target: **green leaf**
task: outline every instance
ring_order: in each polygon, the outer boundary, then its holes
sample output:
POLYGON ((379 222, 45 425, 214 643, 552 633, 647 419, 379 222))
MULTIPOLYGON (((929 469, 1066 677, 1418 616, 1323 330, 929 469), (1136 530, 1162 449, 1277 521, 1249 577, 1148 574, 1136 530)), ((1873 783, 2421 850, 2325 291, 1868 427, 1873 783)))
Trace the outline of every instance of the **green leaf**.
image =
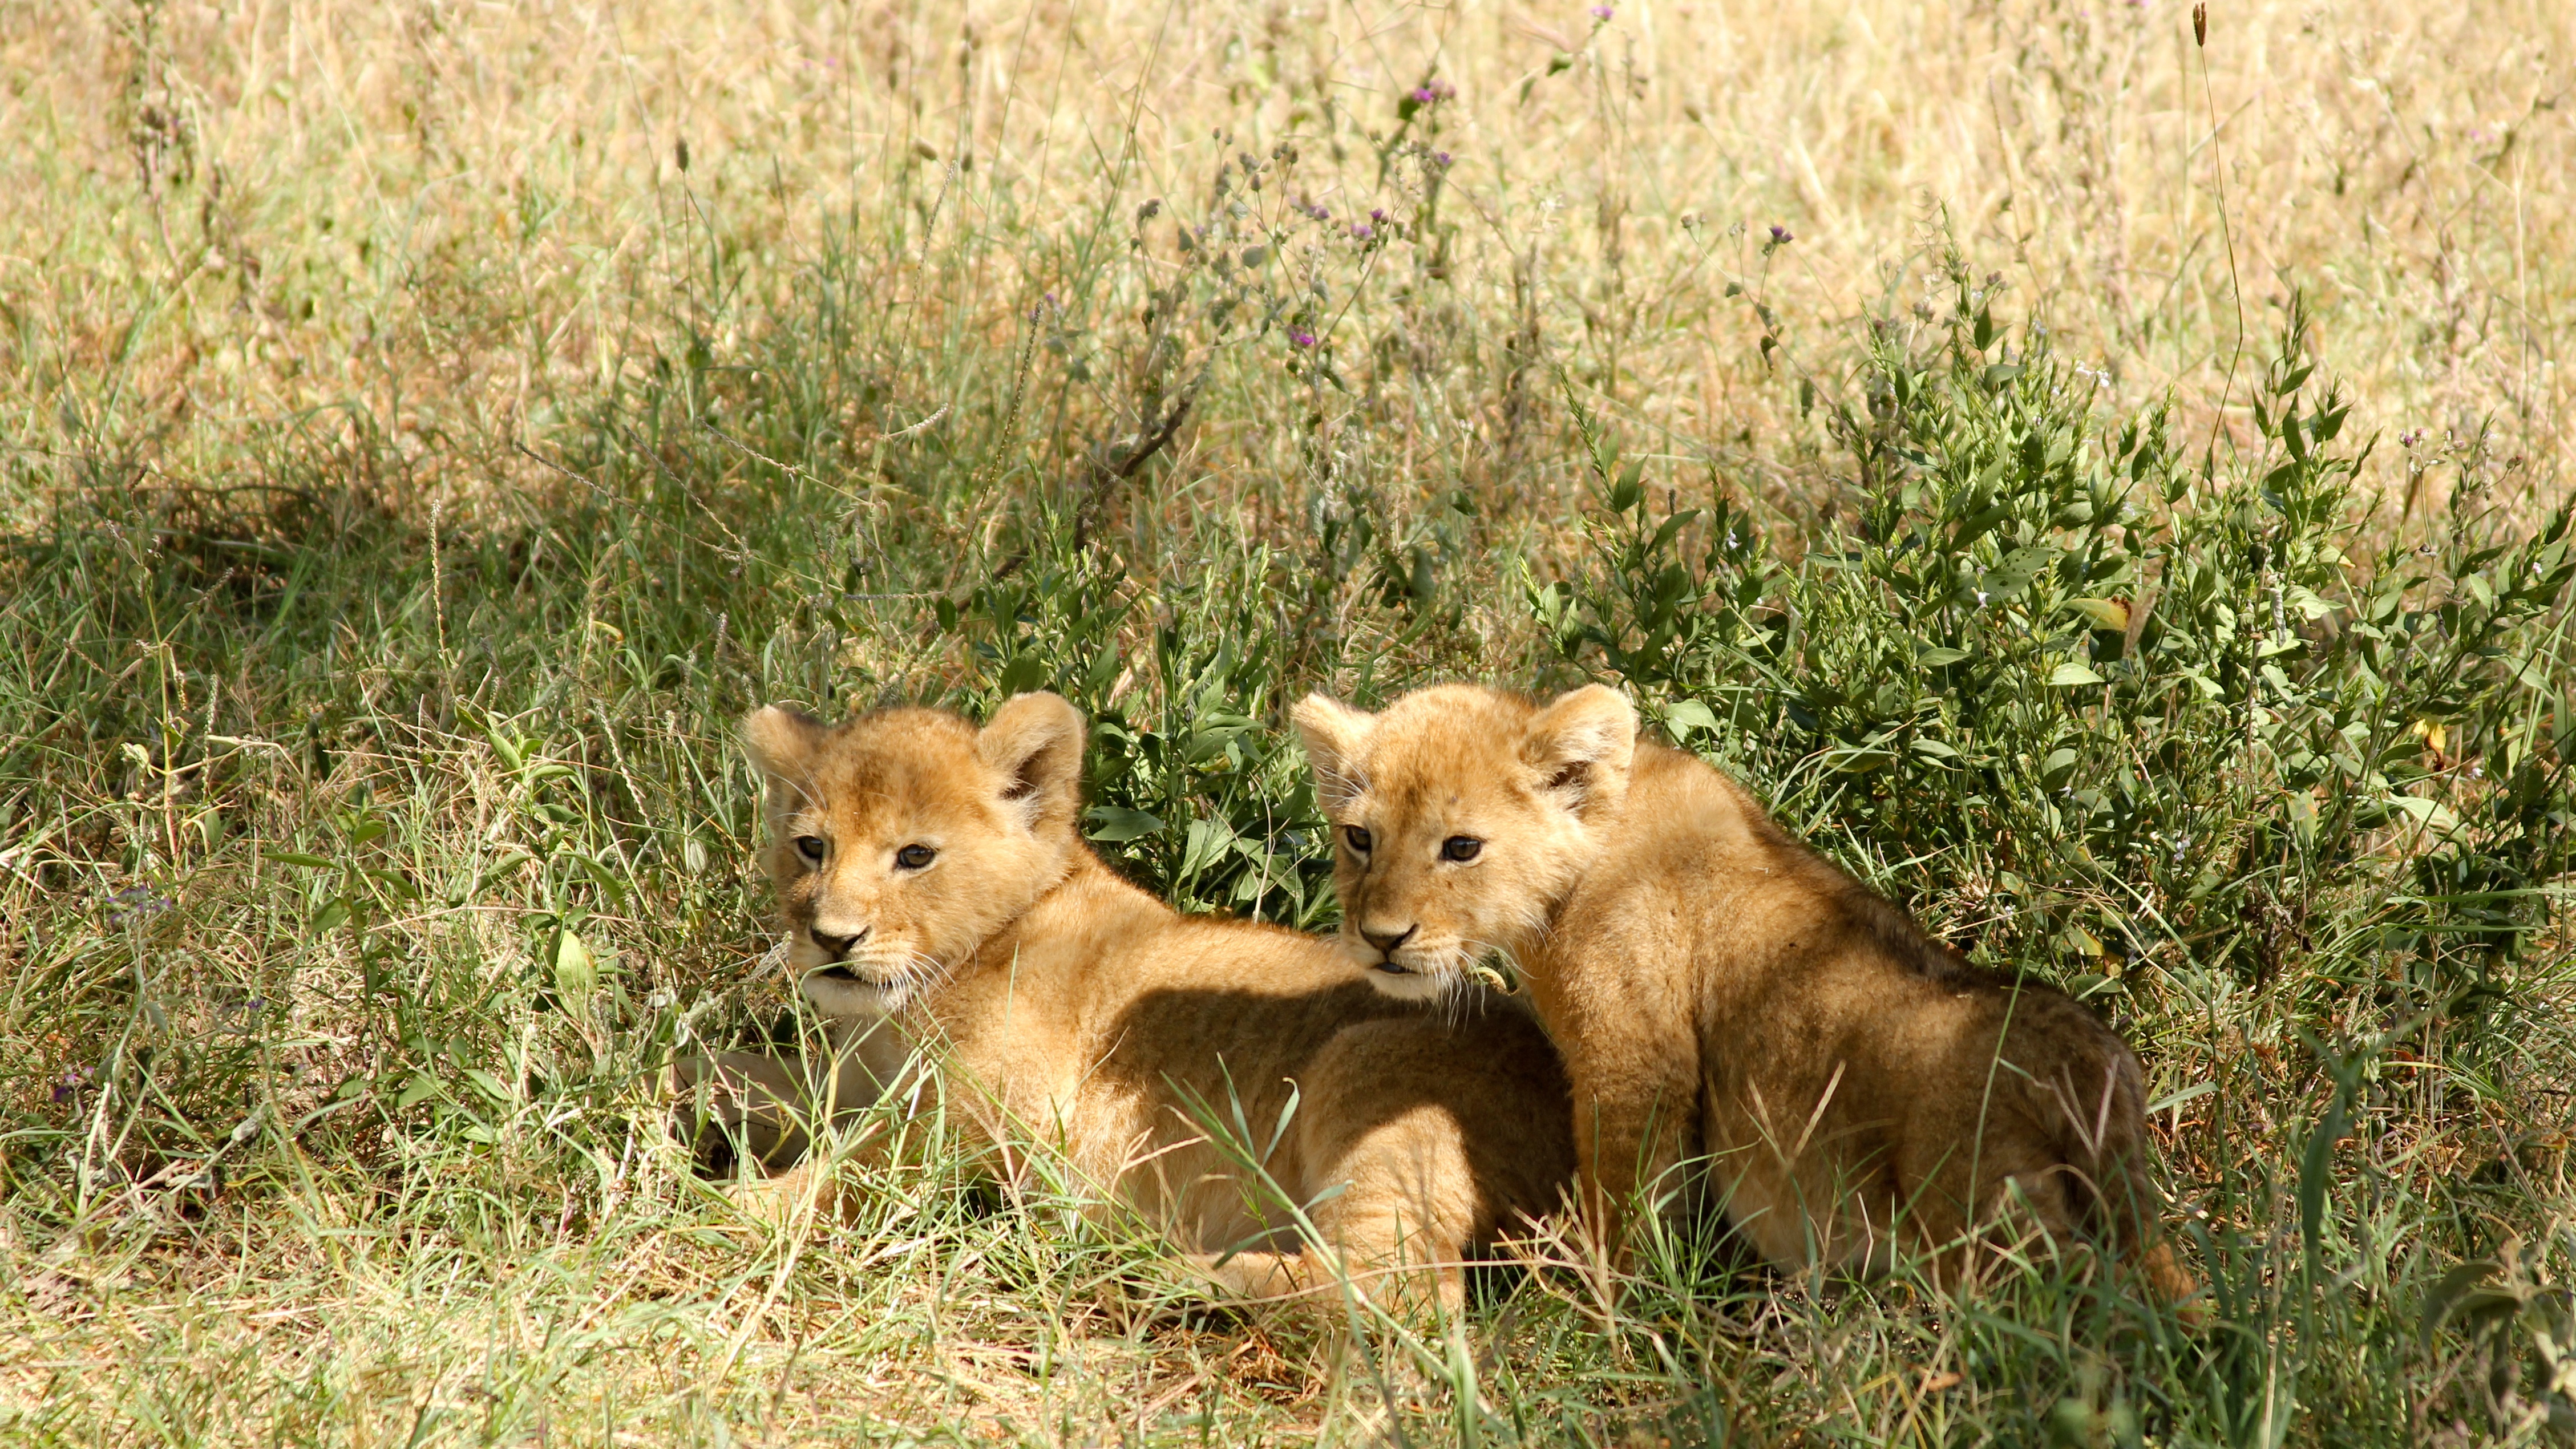
POLYGON ((515 773, 520 769, 524 761, 524 752, 514 737, 497 722, 487 719, 485 731, 488 740, 508 771, 515 773))
POLYGON ((407 1110, 440 1093, 440 1086, 435 1077, 425 1071, 413 1073, 394 1103, 398 1110, 407 1110))
POLYGON ((2310 1133, 2302 1157, 2297 1195, 2304 1246, 2312 1266, 2322 1246, 2318 1238, 2324 1225, 2332 1178, 2331 1170, 2335 1145, 2350 1125, 2345 1093, 2339 1089, 2328 1111, 2317 1122, 2310 1133))
POLYGON ((265 850, 261 851, 264 858, 286 864, 309 868, 329 868, 336 863, 325 857, 300 852, 265 850))
POLYGON ((1960 662, 1970 657, 1968 651, 1943 646, 1926 649, 1917 655, 1917 662, 1926 667, 1942 667, 1960 662))
POLYGON ((584 871, 612 901, 622 900, 626 889, 625 884, 602 862, 593 856, 576 852, 565 852, 582 867, 584 871))
POLYGON ((510 1101, 510 1094, 497 1077, 487 1071, 476 1068, 467 1068, 463 1074, 469 1083, 496 1105, 507 1106, 510 1101))
POLYGON ((1963 549, 1970 543, 2009 518, 2012 512, 2012 505, 2007 502, 1984 507, 1963 520, 1953 535, 1951 546, 1954 551, 1963 549))
POLYGON ((2085 597, 2067 599, 2065 606, 2081 614, 2098 629, 2113 632, 2125 632, 2130 622, 2130 610, 2127 604, 2119 600, 2085 597))
POLYGON ((2428 1350, 2436 1333, 2455 1308, 2497 1271, 2498 1265, 2493 1259, 2480 1259, 2464 1263, 2450 1270, 2426 1296, 2420 1330, 2420 1341, 2428 1350))
POLYGON ((1023 652, 1012 659, 1002 672, 997 682, 997 689, 1004 698, 1044 688, 1050 677, 1050 671, 1045 661, 1034 652, 1023 652))
POLYGON ((2082 664, 2071 661, 2057 665, 2048 678, 2048 684, 2052 686, 2072 686, 2099 685, 2105 683, 2104 678, 2082 664))
POLYGON ((1227 848, 1237 837, 1227 823, 1202 817, 1191 821, 1186 840, 1179 876, 1186 879, 1217 863, 1226 852, 1227 848))
POLYGON ((2037 543, 2017 548, 2003 558, 1979 583, 1979 590, 1987 596, 1982 602, 1999 603, 2010 601, 2026 590, 2033 579, 2059 556, 2060 550, 2049 544, 2037 543))
POLYGON ((2408 815, 2434 835, 2447 837, 2459 831, 2460 823, 2455 811, 2440 801, 2407 794, 2392 794, 2387 801, 2391 806, 2408 815))
POLYGON ((570 1006, 586 1010, 598 988, 598 967, 590 951, 575 932, 566 928, 558 933, 554 954, 553 973, 559 996, 570 1006))
POLYGON ((2218 1084, 2213 1081, 2204 1081, 2188 1087, 2182 1088, 2152 1103, 2147 1108, 2145 1114, 2149 1119, 2175 1109, 2201 1096, 2218 1091, 2218 1084))
POLYGON ((1085 811, 1085 819, 1094 822, 1095 828, 1086 833, 1086 838, 1103 843, 1122 843, 1162 831, 1165 827, 1164 822, 1156 816, 1142 811, 1111 805, 1096 805, 1085 811))
POLYGON ((1671 704, 1664 713, 1666 725, 1676 740, 1683 740, 1696 731, 1716 732, 1719 726, 1714 713, 1704 704, 1697 700, 1686 699, 1671 704))

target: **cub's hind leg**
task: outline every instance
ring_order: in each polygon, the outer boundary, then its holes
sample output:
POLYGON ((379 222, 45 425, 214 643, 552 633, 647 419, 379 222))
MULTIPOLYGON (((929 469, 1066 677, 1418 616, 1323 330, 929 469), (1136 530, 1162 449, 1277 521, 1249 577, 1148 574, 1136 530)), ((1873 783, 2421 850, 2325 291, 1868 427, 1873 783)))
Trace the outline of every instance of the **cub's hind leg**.
MULTIPOLYGON (((1464 1308, 1464 1266, 1493 1224, 1496 1202, 1519 1198, 1514 1177, 1507 1164, 1478 1162, 1464 1105, 1454 1098, 1473 1087, 1472 1074, 1446 1058, 1456 1041, 1435 1022, 1380 1021, 1346 1031, 1316 1064, 1311 1105, 1327 1108, 1293 1128, 1310 1187, 1308 1216, 1319 1239, 1355 1289, 1400 1318, 1457 1313, 1464 1308)), ((1312 1244, 1302 1256, 1309 1277, 1323 1267, 1312 1244)))
POLYGON ((1310 1068, 1303 1110, 1273 1166, 1280 1190, 1295 1197, 1297 1249, 1193 1255, 1193 1262, 1232 1296, 1255 1300, 1300 1300, 1317 1309, 1335 1309, 1357 1300, 1406 1321, 1464 1308, 1463 1266, 1479 1220, 1477 1189, 1456 1118, 1438 1105, 1418 1104, 1390 1112, 1380 1103, 1356 1102, 1317 1087, 1334 1081, 1335 1073, 1310 1068))
POLYGON ((1338 1155, 1325 1157, 1311 1181, 1300 1235, 1309 1238, 1298 1251, 1247 1250, 1228 1255, 1193 1253, 1190 1260, 1230 1297, 1256 1301, 1300 1301, 1317 1309, 1336 1309, 1347 1301, 1362 1302, 1408 1322, 1435 1312, 1453 1315, 1464 1308, 1463 1268, 1473 1216, 1472 1194, 1454 1190, 1465 1178, 1463 1154, 1442 1151, 1439 1131, 1408 1122, 1379 1127, 1338 1155))

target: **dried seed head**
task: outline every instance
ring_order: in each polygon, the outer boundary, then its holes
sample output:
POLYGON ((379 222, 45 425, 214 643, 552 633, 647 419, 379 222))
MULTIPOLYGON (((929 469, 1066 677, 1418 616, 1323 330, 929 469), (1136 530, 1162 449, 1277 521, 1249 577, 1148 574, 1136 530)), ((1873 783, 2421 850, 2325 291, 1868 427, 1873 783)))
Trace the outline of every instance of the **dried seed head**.
POLYGON ((2196 47, 2205 48, 2207 24, 2207 3, 2195 3, 2192 13, 2193 30, 2196 47))

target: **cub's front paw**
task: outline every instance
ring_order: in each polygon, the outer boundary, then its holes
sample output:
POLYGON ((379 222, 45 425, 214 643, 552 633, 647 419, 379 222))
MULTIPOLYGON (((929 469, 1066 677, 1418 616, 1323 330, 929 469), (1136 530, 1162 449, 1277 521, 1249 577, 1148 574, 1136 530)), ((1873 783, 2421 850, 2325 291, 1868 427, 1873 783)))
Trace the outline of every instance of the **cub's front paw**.
POLYGON ((796 1111, 792 1080, 781 1065, 767 1058, 731 1052, 713 1057, 681 1057, 672 1066, 669 1079, 673 1136, 688 1146, 698 1174, 719 1180, 742 1175, 746 1164, 771 1171, 792 1164, 803 1155, 807 1139, 796 1111))

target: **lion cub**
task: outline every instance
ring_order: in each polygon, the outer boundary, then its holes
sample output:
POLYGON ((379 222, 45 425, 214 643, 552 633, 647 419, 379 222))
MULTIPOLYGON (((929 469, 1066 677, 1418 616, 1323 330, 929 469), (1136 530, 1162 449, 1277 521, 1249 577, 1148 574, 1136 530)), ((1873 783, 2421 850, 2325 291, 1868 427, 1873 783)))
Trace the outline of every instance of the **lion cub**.
POLYGON ((1932 1253, 1947 1276, 1966 1268, 1972 1228, 1989 1224, 2010 1191, 2052 1236, 2102 1230, 2138 1250, 2157 1289, 2179 1298, 2192 1287, 2154 1236, 2154 1191, 2146 1179, 2141 1066, 2120 1038, 2064 993, 1974 970, 1891 903, 1786 835, 1739 785, 1691 755, 1640 739, 1630 701, 1606 687, 1579 688, 1547 706, 1479 686, 1422 689, 1373 716, 1314 694, 1293 712, 1335 832, 1344 941, 1388 994, 1417 999, 1455 987, 1478 957, 1497 952, 1516 961, 1571 1079, 1585 1209, 1615 1236, 1618 1205, 1683 1162, 1705 1157, 1728 1220, 1770 1261, 1882 1268, 1897 1245, 1932 1253))
POLYGON ((1332 943, 1279 927, 1180 914, 1112 873, 1076 835, 1085 721, 1064 698, 1042 693, 1016 696, 980 731, 952 713, 913 708, 881 710, 832 728, 778 706, 750 715, 744 738, 767 784, 768 864, 805 998, 839 1025, 844 1054, 835 1071, 738 1054, 688 1066, 682 1075, 718 1085, 755 1150, 774 1158, 803 1150, 797 1121, 863 1108, 911 1054, 942 1079, 989 1171, 1010 1178, 1032 1147, 1056 1152, 1082 1182, 1135 1209, 1199 1252, 1195 1261, 1229 1291, 1253 1297, 1307 1293, 1330 1282, 1330 1266, 1313 1261, 1278 1193, 1297 1203, 1364 1290, 1385 1270, 1434 1270, 1441 1299, 1457 1304, 1462 1262, 1558 1205, 1575 1167, 1567 1089, 1558 1057, 1535 1022, 1509 1002, 1450 1014, 1376 993, 1332 943), (1199 1124, 1235 1119, 1235 1097, 1276 1192, 1247 1181, 1199 1124))

